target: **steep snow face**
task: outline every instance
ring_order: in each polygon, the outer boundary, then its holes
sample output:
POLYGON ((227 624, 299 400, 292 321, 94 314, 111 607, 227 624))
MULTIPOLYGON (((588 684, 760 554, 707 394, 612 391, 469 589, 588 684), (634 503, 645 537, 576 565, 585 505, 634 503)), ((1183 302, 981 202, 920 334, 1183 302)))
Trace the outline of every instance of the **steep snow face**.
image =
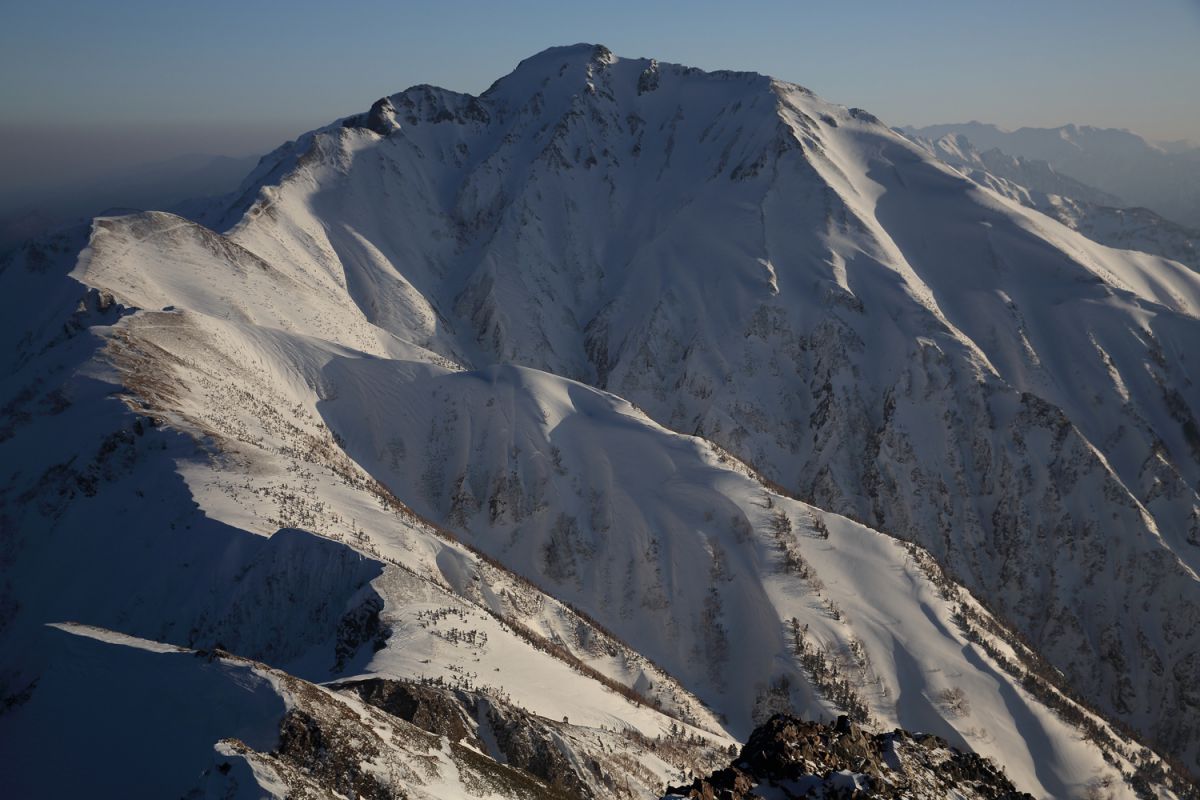
POLYGON ((594 384, 630 399, 662 424, 718 442, 800 497, 921 543, 1022 630, 1093 701, 1189 759, 1199 752, 1193 686, 1200 678, 1195 622, 1200 620, 1200 433, 1200 406, 1185 356, 1200 338, 1200 277, 1172 261, 1106 248, 967 180, 861 111, 826 104, 801 88, 748 73, 712 73, 646 60, 617 59, 602 47, 578 46, 547 51, 526 61, 478 98, 420 86, 382 100, 369 112, 307 136, 260 168, 269 177, 227 238, 267 262, 342 286, 367 320, 402 340, 468 367, 510 361, 594 384))

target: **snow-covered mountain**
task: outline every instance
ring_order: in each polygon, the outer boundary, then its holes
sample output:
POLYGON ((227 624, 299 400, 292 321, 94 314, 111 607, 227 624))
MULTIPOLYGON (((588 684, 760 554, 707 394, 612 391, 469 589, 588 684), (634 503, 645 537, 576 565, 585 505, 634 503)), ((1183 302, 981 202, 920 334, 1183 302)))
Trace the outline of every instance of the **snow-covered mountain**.
POLYGON ((964 135, 980 150, 997 149, 1011 156, 1047 162, 1058 172, 1120 197, 1124 204, 1147 207, 1178 224, 1200 229, 1200 149, 1176 143, 1174 147, 1156 145, 1127 130, 1069 124, 1055 128, 1024 127, 1010 131, 991 124, 972 121, 905 129, 911 135, 935 140, 954 134, 964 135))
MULTIPOLYGON (((1143 742, 1190 765, 1199 751, 1199 404, 1185 357, 1200 331, 1200 276, 1174 261, 1104 247, 966 178, 862 111, 828 104, 799 87, 749 73, 707 73, 581 45, 538 53, 477 98, 421 85, 283 146, 262 161, 237 194, 185 218, 157 211, 102 219, 21 249, 0 272, 6 297, 37 298, 5 315, 1 510, 4 532, 0 747, 23 743, 0 777, 37 794, 67 794, 82 778, 48 766, 81 741, 63 716, 89 723, 125 707, 131 736, 155 729, 158 704, 118 700, 194 689, 246 709, 220 719, 184 702, 172 714, 195 735, 155 761, 164 791, 520 796, 544 790, 647 797, 729 762, 728 749, 779 710, 827 719, 844 712, 871 730, 920 730, 995 759, 1021 791, 1053 796, 1188 791, 1143 742)), ((91 742, 99 764, 126 741, 91 742)))

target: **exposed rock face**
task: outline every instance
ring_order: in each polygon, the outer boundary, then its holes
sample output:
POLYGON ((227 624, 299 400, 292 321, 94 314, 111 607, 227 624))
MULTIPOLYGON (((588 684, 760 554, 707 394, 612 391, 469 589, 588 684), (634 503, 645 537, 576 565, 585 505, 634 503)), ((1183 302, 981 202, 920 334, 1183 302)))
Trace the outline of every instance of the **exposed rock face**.
POLYGON ((357 741, 345 741, 329 735, 319 718, 299 709, 292 709, 285 716, 280 725, 279 744, 275 752, 276 758, 303 767, 308 775, 319 779, 327 788, 349 796, 384 800, 396 796, 372 774, 358 767, 365 754, 357 741))
POLYGON ((396 110, 390 99, 385 97, 376 101, 365 115, 358 115, 347 118, 343 122, 343 127, 354 128, 358 127, 370 130, 382 136, 386 136, 400 128, 396 120, 396 110))
MULTIPOLYGON (((546 784, 519 768, 500 764, 459 742, 453 735, 445 738, 391 712, 381 713, 352 705, 345 698, 280 673, 278 679, 294 703, 278 724, 278 743, 272 751, 256 751, 237 739, 227 739, 217 745, 217 752, 230 758, 206 775, 210 783, 228 792, 231 762, 241 758, 273 773, 285 787, 288 798, 354 797, 370 800, 439 796, 441 790, 458 796, 458 787, 445 782, 456 770, 469 796, 496 796, 540 800, 563 800, 580 796, 546 784)), ((418 693, 403 701, 393 696, 387 701, 394 709, 420 695, 419 704, 430 702, 436 693, 418 693)), ((418 720, 444 722, 427 714, 415 714, 418 720)), ((220 653, 219 658, 239 660, 220 653)))
POLYGON ((451 742, 462 742, 532 776, 554 790, 576 798, 595 798, 615 789, 617 781, 611 770, 586 752, 575 752, 561 729, 566 727, 475 692, 455 690, 412 682, 383 679, 369 679, 341 684, 339 688, 354 692, 367 703, 436 735, 444 736, 451 742))
POLYGON ((382 625, 379 616, 384 604, 377 596, 369 595, 359 604, 346 613, 339 622, 337 633, 337 643, 335 649, 335 657, 334 672, 344 671, 348 661, 362 649, 363 645, 369 642, 373 651, 377 651, 383 648, 390 632, 382 625))
POLYGON ((940 737, 901 730, 878 734, 866 733, 843 715, 832 726, 784 715, 776 715, 756 730, 731 766, 695 780, 690 786, 669 788, 666 796, 714 800, 738 800, 767 797, 892 798, 923 798, 944 797, 1019 800, 1033 796, 1017 791, 1001 769, 984 757, 956 750, 940 737))
POLYGON ((393 716, 407 721, 431 733, 445 736, 453 742, 469 738, 472 745, 482 745, 476 738, 473 729, 460 704, 454 700, 450 692, 415 683, 383 679, 369 679, 338 684, 337 688, 352 691, 365 701, 393 716))

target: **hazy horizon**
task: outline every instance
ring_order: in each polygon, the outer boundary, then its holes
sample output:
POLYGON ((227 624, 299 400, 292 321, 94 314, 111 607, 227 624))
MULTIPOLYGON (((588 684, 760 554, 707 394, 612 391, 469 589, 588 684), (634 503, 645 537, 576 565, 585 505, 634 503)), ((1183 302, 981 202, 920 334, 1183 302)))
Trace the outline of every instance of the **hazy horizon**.
POLYGON ((1200 46, 1200 1, 1158 0, 1137 7, 1109 0, 1044 4, 1022 0, 998 9, 939 0, 911 4, 861 3, 852 10, 767 2, 738 4, 666 3, 647 9, 624 1, 607 3, 604 13, 528 1, 507 5, 361 2, 332 6, 311 2, 235 4, 224 0, 196 7, 131 0, 103 5, 64 0, 48 0, 34 5, 11 5, 0 40, 0 63, 7 78, 0 86, 0 203, 9 204, 23 192, 102 177, 115 170, 192 153, 239 156, 263 153, 305 131, 366 108, 376 98, 423 82, 477 94, 524 58, 550 46, 586 41, 603 43, 622 57, 653 57, 707 69, 748 69, 801 84, 831 101, 868 109, 893 126, 981 121, 1008 129, 1069 124, 1128 129, 1152 141, 1200 140, 1200 46))

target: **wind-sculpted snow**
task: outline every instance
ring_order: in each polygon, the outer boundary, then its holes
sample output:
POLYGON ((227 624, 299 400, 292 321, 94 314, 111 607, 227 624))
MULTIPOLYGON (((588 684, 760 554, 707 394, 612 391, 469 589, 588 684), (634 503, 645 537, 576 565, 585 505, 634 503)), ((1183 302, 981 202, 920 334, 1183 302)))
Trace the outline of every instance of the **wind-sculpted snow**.
MULTIPOLYGON (((433 685, 475 715, 474 746, 497 759, 514 735, 535 780, 595 775, 593 792, 646 798, 728 760, 725 749, 777 710, 927 731, 997 759, 1022 791, 1065 797, 1105 784, 1117 795, 1182 789, 1156 756, 1085 706, 1092 704, 1170 754, 1191 759, 1197 748, 1197 487, 1200 441, 1185 355, 1200 333, 1200 279, 1174 262, 1108 249, 967 180, 861 111, 829 105, 800 88, 749 73, 709 73, 579 46, 535 55, 478 98, 417 86, 281 148, 263 161, 239 194, 184 218, 157 212, 97 219, 84 238, 20 251, 0 273, 7 293, 47 298, 0 326, 15 368, 3 385, 4 536, 3 696, 10 707, 48 714, 37 692, 53 660, 38 636, 46 623, 74 620, 177 646, 226 649, 308 681, 363 679, 433 685), (479 716, 502 705, 504 724, 479 716)), ((322 726, 291 718, 289 748, 247 756, 258 777, 283 753, 310 754, 322 726)), ((308 792, 328 776, 291 773, 277 778, 308 792)), ((412 751, 385 747, 386 759, 415 764, 412 751)))

